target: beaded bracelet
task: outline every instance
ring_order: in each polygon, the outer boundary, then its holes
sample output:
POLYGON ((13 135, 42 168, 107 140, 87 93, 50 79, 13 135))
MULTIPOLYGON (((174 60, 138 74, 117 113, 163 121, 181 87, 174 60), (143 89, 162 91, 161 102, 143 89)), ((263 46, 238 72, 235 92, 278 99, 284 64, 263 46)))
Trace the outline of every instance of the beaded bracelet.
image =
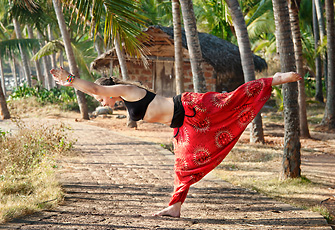
POLYGON ((66 80, 67 82, 72 83, 75 78, 75 76, 71 74, 70 73, 66 80))

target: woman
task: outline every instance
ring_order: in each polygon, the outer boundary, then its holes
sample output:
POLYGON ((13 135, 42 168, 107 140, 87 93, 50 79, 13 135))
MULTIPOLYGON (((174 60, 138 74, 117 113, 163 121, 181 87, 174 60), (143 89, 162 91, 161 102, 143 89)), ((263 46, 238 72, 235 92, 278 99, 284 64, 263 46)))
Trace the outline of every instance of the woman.
POLYGON ((130 84, 119 84, 111 78, 105 78, 99 79, 94 83, 77 78, 62 68, 50 70, 57 83, 66 86, 71 86, 93 96, 97 100, 104 106, 114 106, 116 101, 124 101, 132 120, 143 120, 149 122, 159 122, 174 128, 175 176, 175 190, 168 207, 154 214, 156 216, 165 216, 180 217, 181 206, 185 199, 190 186, 201 179, 221 162, 233 147, 246 127, 260 110, 271 95, 272 86, 301 80, 301 75, 293 72, 285 73, 277 73, 271 78, 265 78, 249 82, 244 84, 232 92, 223 94, 212 92, 203 94, 187 92, 172 98, 166 98, 155 94, 141 87, 130 84))

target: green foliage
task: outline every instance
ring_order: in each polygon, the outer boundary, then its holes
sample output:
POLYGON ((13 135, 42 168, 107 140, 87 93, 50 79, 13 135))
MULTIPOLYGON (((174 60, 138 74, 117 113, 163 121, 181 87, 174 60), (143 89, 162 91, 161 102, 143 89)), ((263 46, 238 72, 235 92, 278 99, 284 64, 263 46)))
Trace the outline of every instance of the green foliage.
MULTIPOLYGON (((315 96, 316 92, 316 82, 315 78, 311 78, 308 73, 304 76, 305 86, 305 88, 306 96, 310 98, 313 98, 315 96)), ((323 84, 322 88, 323 87, 324 94, 326 93, 325 90, 325 83, 323 80, 322 84, 323 84)))
POLYGON ((5 136, 7 132, 3 131, 2 130, 0 127, 0 141, 1 143, 1 138, 5 137, 5 136))
MULTIPOLYGON (((34 87, 29 87, 25 84, 22 85, 24 86, 20 86, 14 89, 12 93, 9 97, 9 100, 13 100, 30 97, 35 97, 38 102, 42 105, 48 104, 48 103, 52 104, 56 104, 60 106, 62 110, 79 111, 79 107, 77 101, 76 95, 74 89, 71 87, 67 87, 53 88, 49 90, 45 89, 39 84, 34 87)), ((96 108, 98 103, 91 97, 86 95, 87 103, 89 110, 93 110, 96 108)))
POLYGON ((275 91, 275 100, 278 107, 279 112, 280 111, 283 111, 283 95, 281 90, 282 89, 276 86, 273 86, 273 88, 275 91))

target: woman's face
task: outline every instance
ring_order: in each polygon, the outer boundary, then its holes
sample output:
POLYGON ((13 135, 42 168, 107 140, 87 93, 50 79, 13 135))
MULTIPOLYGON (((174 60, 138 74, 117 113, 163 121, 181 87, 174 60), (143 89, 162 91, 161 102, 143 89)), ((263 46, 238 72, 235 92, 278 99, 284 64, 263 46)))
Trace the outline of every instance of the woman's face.
POLYGON ((106 96, 94 95, 94 97, 97 101, 101 103, 102 106, 107 106, 113 108, 115 104, 116 101, 118 101, 118 99, 120 100, 120 98, 115 98, 111 98, 106 96))

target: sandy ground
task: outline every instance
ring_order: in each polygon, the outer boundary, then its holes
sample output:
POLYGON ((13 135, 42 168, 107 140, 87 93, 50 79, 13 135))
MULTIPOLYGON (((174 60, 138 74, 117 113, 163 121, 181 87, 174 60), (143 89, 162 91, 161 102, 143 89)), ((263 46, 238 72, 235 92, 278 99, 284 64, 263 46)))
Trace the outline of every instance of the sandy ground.
MULTIPOLYGON (((182 210, 182 215, 180 219, 165 217, 152 217, 152 213, 165 207, 169 200, 172 191, 173 177, 173 154, 156 143, 169 145, 172 139, 172 130, 164 125, 139 122, 137 130, 125 127, 126 120, 117 118, 124 111, 116 111, 115 114, 86 121, 75 122, 75 118, 61 119, 73 126, 73 133, 79 139, 75 147, 79 153, 78 157, 64 158, 59 162, 62 166, 59 172, 59 178, 66 193, 65 200, 57 210, 49 210, 16 220, 0 227, 0 229, 331 229, 330 225, 317 213, 300 209, 264 196, 254 191, 234 186, 218 178, 211 174, 191 188, 187 199, 182 210)), ((302 146, 309 150, 314 149, 303 156, 302 163, 302 169, 308 177, 319 181, 325 186, 334 189, 335 139, 333 134, 325 133, 313 133, 313 139, 302 140, 302 146)), ((280 145, 282 140, 282 132, 279 127, 269 126, 266 132, 266 137, 269 143, 275 145, 280 145)), ((241 143, 248 141, 248 133, 241 137, 241 143)), ((50 116, 50 121, 55 122, 54 117, 50 116)))

